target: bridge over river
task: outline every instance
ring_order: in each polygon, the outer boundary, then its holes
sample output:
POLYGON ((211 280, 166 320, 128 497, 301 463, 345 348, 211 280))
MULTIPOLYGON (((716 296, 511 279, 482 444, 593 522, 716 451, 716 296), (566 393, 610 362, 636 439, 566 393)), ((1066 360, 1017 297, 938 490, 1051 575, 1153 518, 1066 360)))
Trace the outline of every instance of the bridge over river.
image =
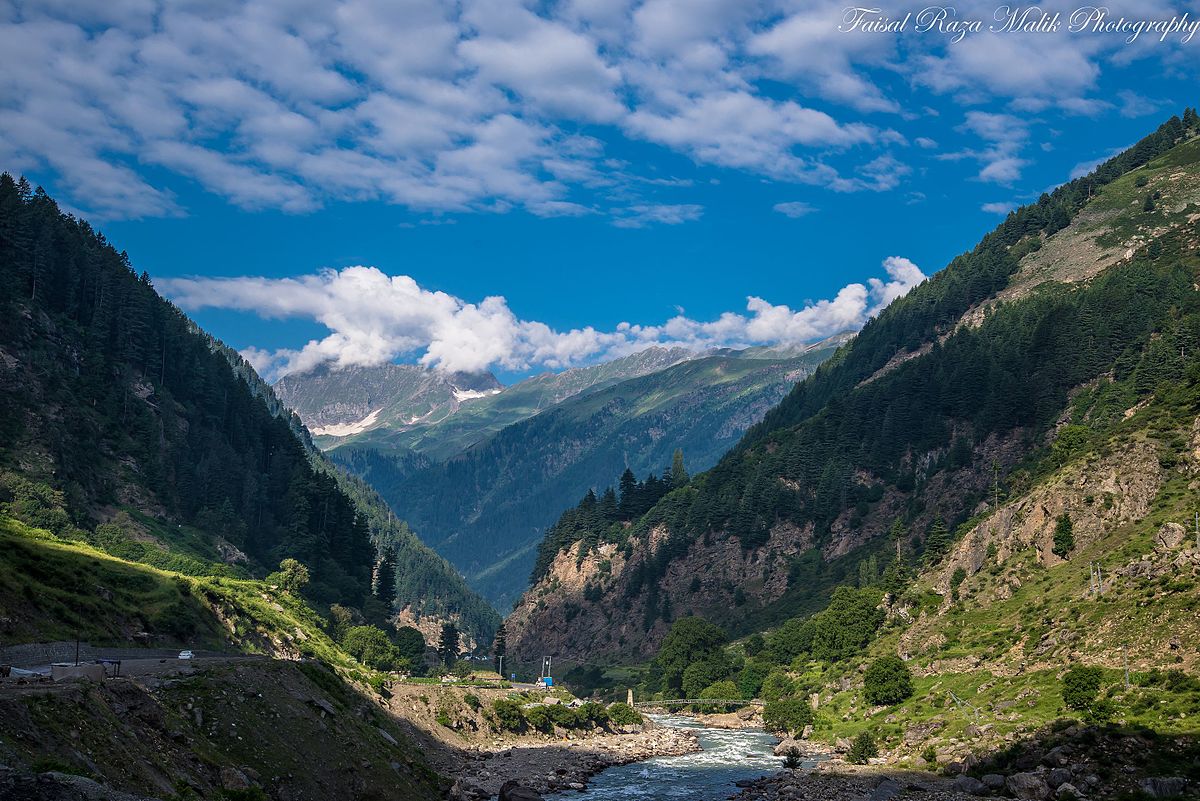
POLYGON ((753 699, 670 699, 666 700, 646 701, 634 703, 634 707, 640 709, 649 709, 696 705, 729 707, 764 706, 764 701, 753 699))

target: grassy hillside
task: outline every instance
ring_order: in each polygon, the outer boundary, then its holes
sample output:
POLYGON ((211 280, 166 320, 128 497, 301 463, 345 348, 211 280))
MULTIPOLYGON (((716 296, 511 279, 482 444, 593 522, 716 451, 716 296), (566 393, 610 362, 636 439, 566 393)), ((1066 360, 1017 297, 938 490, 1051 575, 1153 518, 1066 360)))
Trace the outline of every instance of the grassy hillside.
POLYGON ((5 645, 80 639, 93 645, 198 648, 281 657, 318 659, 364 682, 372 673, 340 649, 326 633, 327 623, 301 598, 258 580, 231 577, 190 575, 117 557, 81 539, 65 538, 0 515, 0 545, 5 556, 0 562, 0 637, 5 645))

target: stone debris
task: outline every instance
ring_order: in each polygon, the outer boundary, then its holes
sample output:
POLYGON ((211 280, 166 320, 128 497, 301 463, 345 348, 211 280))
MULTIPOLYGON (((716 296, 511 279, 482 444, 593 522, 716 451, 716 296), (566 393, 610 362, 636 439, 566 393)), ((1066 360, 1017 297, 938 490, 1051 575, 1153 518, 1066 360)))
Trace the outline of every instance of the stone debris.
MULTIPOLYGON (((694 734, 685 730, 647 725, 632 734, 608 734, 550 744, 521 745, 503 741, 493 750, 483 752, 480 760, 466 760, 450 773, 459 777, 448 795, 454 801, 470 801, 496 796, 507 785, 517 782, 522 789, 537 793, 584 789, 589 779, 606 768, 661 756, 678 756, 699 751, 699 745, 694 734)), ((513 796, 514 801, 524 801, 524 796, 513 796)))

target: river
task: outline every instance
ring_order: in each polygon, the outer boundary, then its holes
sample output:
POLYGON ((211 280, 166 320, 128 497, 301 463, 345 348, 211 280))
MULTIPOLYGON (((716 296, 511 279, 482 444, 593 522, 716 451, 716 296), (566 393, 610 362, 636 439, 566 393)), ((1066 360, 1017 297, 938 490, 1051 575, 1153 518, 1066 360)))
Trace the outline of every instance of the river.
POLYGON ((660 799, 688 799, 692 801, 723 801, 736 792, 735 781, 751 779, 776 772, 782 768, 783 759, 772 754, 777 739, 763 731, 755 729, 733 730, 706 728, 687 716, 656 715, 652 718, 661 725, 695 730, 702 750, 688 755, 657 758, 607 769, 593 778, 584 793, 572 791, 550 795, 548 799, 591 801, 656 801, 660 799))

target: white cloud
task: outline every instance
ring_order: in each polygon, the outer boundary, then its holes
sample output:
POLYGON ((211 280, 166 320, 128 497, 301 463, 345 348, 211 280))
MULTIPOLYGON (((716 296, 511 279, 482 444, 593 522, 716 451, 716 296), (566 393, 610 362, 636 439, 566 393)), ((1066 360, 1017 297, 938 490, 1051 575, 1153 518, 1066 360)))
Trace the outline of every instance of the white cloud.
POLYGON ((986 213, 1006 215, 1016 207, 1012 202, 990 202, 982 204, 981 210, 986 213))
MULTIPOLYGON (((247 312, 269 319, 298 318, 319 322, 330 334, 297 348, 270 352, 251 347, 242 353, 261 373, 271 378, 325 364, 337 367, 379 364, 401 358, 413 358, 426 366, 454 371, 480 371, 497 366, 518 371, 536 366, 554 369, 635 352, 655 344, 671 344, 697 349, 783 343, 797 344, 862 326, 870 317, 926 279, 922 271, 908 259, 892 256, 882 262, 886 277, 846 285, 833 297, 796 310, 755 297, 747 298, 746 315, 727 311, 712 321, 697 321, 680 314, 660 325, 619 324, 613 331, 599 331, 590 326, 559 332, 540 322, 517 319, 503 297, 492 296, 475 303, 420 287, 410 276, 389 276, 374 267, 357 266, 294 278, 170 278, 158 280, 157 287, 184 309, 220 308, 247 312)), ((669 216, 700 212, 675 210, 648 212, 669 216)))
MULTIPOLYGON (((656 143, 697 162, 773 180, 846 192, 894 190, 911 170, 896 154, 907 141, 895 128, 929 110, 917 95, 929 89, 967 107, 988 101, 1012 114, 969 113, 965 129, 986 143, 973 151, 981 180, 1012 184, 1027 165, 1024 138, 994 138, 986 118, 1036 114, 1146 114, 1159 102, 1124 91, 1109 99, 1096 96, 1104 63, 1156 58, 1180 76, 1195 74, 1187 47, 1143 41, 1128 47, 1102 36, 982 35, 953 46, 937 36, 899 37, 840 33, 842 0, 566 0, 540 4, 517 0, 396 0, 167 2, 163 0, 45 0, 3 5, 0 21, 0 167, 56 173, 63 199, 107 218, 183 214, 170 185, 180 175, 240 206, 305 213, 332 201, 384 201, 423 211, 499 211, 520 207, 542 216, 590 213, 625 219, 630 206, 686 206, 690 202, 604 153, 614 140, 656 143)), ((987 16, 995 11, 985 0, 963 0, 960 16, 987 16)), ((1131 1, 1115 3, 1122 13, 1152 13, 1131 1)), ((934 150, 938 143, 919 136, 915 146, 934 150)), ((1153 0, 1153 14, 1166 12, 1166 0, 1153 0)))
POLYGON ((697 220, 703 215, 703 207, 695 204, 660 204, 658 205, 635 205, 618 212, 614 220, 614 225, 627 228, 641 228, 656 223, 673 225, 697 220))
POLYGON ((773 206, 773 210, 793 219, 803 217, 818 210, 810 204, 805 202, 795 201, 778 203, 773 206))

